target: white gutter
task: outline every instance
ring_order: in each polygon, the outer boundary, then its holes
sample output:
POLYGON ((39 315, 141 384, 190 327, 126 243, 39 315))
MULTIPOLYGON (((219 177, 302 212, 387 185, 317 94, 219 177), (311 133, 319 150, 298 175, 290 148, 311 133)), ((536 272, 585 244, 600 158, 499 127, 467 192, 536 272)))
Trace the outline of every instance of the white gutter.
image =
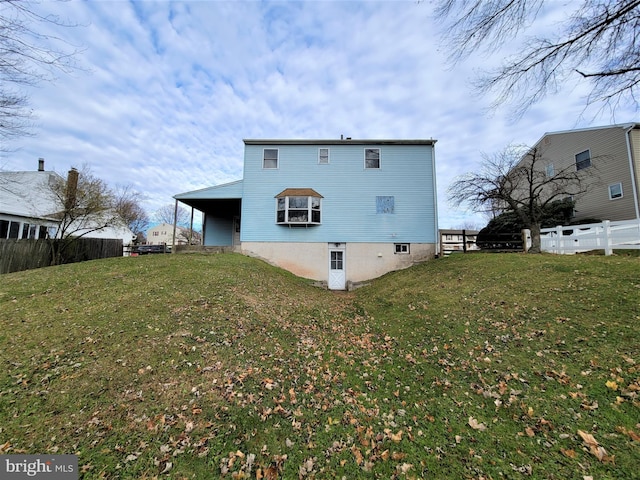
POLYGON ((630 171, 632 187, 636 219, 640 219, 640 209, 638 199, 638 193, 637 188, 636 177, 631 147, 630 134, 634 127, 633 125, 626 130, 626 140, 630 171))

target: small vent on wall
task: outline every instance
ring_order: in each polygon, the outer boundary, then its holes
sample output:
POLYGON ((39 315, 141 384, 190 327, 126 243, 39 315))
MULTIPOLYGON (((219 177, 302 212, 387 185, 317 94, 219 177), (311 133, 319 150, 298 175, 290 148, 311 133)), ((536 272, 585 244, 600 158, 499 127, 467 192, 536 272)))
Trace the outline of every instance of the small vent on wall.
POLYGON ((549 139, 548 137, 544 139, 544 145, 550 145, 551 141, 550 142, 550 137, 549 139))

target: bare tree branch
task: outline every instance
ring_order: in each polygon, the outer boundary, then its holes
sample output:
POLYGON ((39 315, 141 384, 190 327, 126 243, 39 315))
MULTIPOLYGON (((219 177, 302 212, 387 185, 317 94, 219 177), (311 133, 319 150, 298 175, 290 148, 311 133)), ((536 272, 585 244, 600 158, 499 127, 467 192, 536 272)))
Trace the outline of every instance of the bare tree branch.
POLYGON ((574 163, 555 171, 549 176, 545 168, 549 160, 545 159, 541 150, 520 145, 510 145, 502 151, 492 155, 483 154, 483 163, 480 171, 468 173, 454 181, 448 189, 448 200, 458 206, 465 204, 477 212, 491 211, 495 214, 511 211, 517 214, 524 225, 532 230, 532 253, 540 252, 540 227, 544 213, 548 206, 567 197, 576 198, 585 193, 587 188, 597 180, 596 166, 592 164, 587 171, 577 169, 574 163), (588 175, 589 182, 585 181, 588 175))
POLYGON ((31 120, 33 113, 29 106, 28 97, 21 91, 26 87, 35 86, 41 82, 54 80, 56 72, 69 73, 78 68, 74 58, 81 51, 76 47, 71 45, 60 37, 43 33, 39 30, 46 25, 52 25, 56 27, 73 27, 78 25, 68 23, 53 15, 43 15, 38 13, 34 2, 11 0, 0 0, 0 139, 2 143, 0 150, 5 150, 8 140, 31 134, 31 120))
MULTIPOLYGON (((634 105, 638 109, 637 90, 640 79, 640 41, 635 38, 640 28, 640 0, 583 0, 568 19, 556 37, 536 37, 528 39, 522 52, 505 60, 499 69, 487 72, 476 81, 476 88, 483 93, 495 92, 498 96, 492 106, 495 108, 507 102, 513 102, 515 115, 520 116, 532 105, 549 93, 556 93, 561 86, 573 80, 588 79, 593 87, 591 93, 585 100, 587 104, 605 104, 613 106, 623 103, 634 105)), ((446 25, 446 41, 452 47, 451 60, 456 62, 481 49, 493 51, 529 28, 544 4, 544 0, 442 0, 435 14, 439 20, 451 20, 446 25)))

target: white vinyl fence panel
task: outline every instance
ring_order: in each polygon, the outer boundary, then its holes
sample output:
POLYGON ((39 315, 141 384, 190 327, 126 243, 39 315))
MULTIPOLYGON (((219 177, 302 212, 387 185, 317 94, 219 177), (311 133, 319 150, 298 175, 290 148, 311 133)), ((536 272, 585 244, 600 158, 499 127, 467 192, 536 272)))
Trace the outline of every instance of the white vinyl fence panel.
POLYGON ((607 221, 596 224, 575 225, 541 229, 541 249, 545 252, 561 254, 572 254, 595 250, 604 250, 606 255, 611 255, 614 249, 640 249, 640 220, 611 222, 607 221))

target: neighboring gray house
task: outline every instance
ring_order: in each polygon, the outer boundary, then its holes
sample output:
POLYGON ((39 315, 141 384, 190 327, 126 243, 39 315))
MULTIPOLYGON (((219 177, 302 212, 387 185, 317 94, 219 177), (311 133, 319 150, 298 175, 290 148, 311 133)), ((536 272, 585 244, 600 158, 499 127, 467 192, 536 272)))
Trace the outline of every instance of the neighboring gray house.
MULTIPOLYGON (((44 170, 44 160, 40 158, 37 171, 0 172, 0 239, 33 239, 54 238, 58 230, 59 222, 57 215, 64 208, 59 199, 52 191, 52 185, 64 179, 58 173, 44 170)), ((124 245, 130 244, 135 236, 126 225, 111 225, 105 228, 95 229, 104 222, 99 219, 86 221, 84 225, 71 228, 75 236, 83 235, 88 238, 99 238, 122 239, 124 245)))
POLYGON ((542 155, 542 163, 547 175, 553 176, 555 172, 574 165, 577 170, 593 169, 592 181, 587 192, 576 199, 575 220, 586 219, 594 219, 616 221, 636 219, 640 218, 640 212, 638 194, 640 190, 639 178, 640 168, 640 122, 546 133, 534 146, 542 155))
POLYGON ((300 276, 326 282, 330 289, 346 289, 348 282, 360 282, 434 257, 437 253, 438 233, 434 149, 435 140, 245 140, 244 179, 235 182, 177 195, 175 199, 204 213, 203 242, 204 246, 231 246, 245 254, 262 258, 300 276))

